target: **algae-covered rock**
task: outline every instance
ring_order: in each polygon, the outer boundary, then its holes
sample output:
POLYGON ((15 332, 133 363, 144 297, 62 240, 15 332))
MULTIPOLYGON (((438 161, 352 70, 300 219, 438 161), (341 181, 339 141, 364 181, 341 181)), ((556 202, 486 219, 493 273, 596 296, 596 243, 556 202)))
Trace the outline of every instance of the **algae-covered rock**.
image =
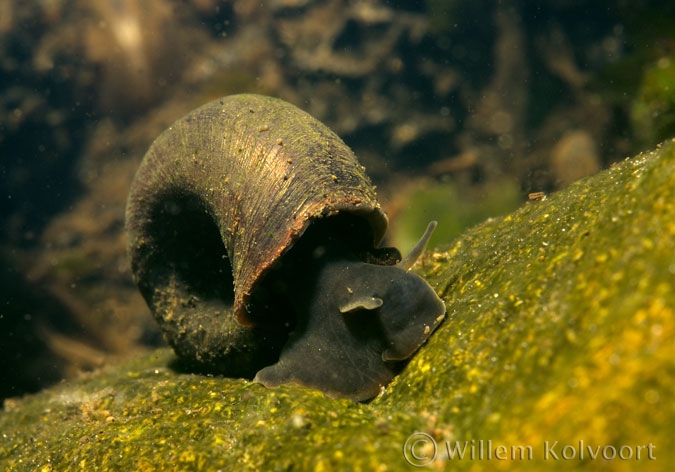
POLYGON ((329 399, 319 393, 291 385, 272 390, 240 379, 215 378, 173 371, 171 351, 164 350, 22 399, 8 402, 0 418, 0 470, 405 470, 412 463, 456 470, 513 468, 535 470, 546 468, 598 470, 670 470, 674 463, 675 385, 675 144, 669 143, 654 152, 640 155, 538 202, 532 202, 507 217, 485 221, 452 243, 445 251, 428 254, 421 270, 446 301, 448 314, 445 321, 397 379, 369 405, 329 399))

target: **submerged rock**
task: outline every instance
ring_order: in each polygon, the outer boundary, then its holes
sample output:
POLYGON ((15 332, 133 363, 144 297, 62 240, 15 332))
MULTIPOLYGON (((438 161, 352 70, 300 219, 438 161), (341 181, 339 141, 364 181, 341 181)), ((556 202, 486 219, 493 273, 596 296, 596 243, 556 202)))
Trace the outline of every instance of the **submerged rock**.
POLYGON ((396 470, 428 462, 439 468, 453 461, 453 469, 516 467, 520 470, 583 465, 587 469, 631 469, 668 470, 675 462, 675 403, 671 400, 675 385, 675 144, 670 142, 653 152, 639 155, 538 202, 531 202, 506 217, 490 220, 466 232, 443 251, 429 253, 419 270, 437 289, 447 304, 448 317, 395 381, 369 405, 329 399, 317 392, 290 385, 271 390, 247 381, 182 373, 172 369, 173 353, 163 350, 21 399, 7 401, 0 417, 0 470, 156 470, 307 469, 396 470))

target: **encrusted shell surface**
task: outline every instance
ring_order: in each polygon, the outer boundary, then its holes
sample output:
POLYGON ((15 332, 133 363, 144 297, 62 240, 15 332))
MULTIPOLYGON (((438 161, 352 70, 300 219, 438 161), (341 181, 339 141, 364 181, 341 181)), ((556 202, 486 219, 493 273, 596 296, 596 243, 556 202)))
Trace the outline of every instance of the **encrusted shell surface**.
MULTIPOLYGON (((343 213, 354 214, 367 220, 372 231, 372 245, 379 243, 386 229, 387 219, 378 204, 372 184, 353 153, 336 134, 305 112, 279 99, 243 94, 218 99, 195 110, 177 121, 156 140, 146 154, 132 184, 127 205, 127 225, 128 246, 134 278, 158 320, 174 327, 167 337, 175 348, 181 337, 198 336, 188 331, 202 330, 201 337, 208 338, 218 323, 232 312, 242 326, 254 325, 257 321, 248 304, 259 278, 287 251, 313 220, 343 213), (231 266, 234 289, 233 298, 230 287, 211 287, 208 280, 195 281, 193 275, 201 270, 191 265, 210 258, 227 257, 231 266), (203 243, 198 232, 207 232, 209 224, 216 226, 226 253, 210 255, 201 253, 220 244, 205 234, 203 243), (177 259, 171 255, 183 251, 188 244, 195 256, 194 261, 184 255, 177 259), (180 219, 189 213, 203 215, 197 219, 180 219), (200 321, 188 320, 186 313, 197 316, 200 321)), ((218 261, 211 261, 204 270, 203 279, 228 269, 218 261)), ((208 354, 204 352, 186 352, 196 358, 208 354)), ((224 324, 219 330, 233 330, 232 325, 224 324)), ((226 351, 233 348, 223 345, 219 349, 226 351)))

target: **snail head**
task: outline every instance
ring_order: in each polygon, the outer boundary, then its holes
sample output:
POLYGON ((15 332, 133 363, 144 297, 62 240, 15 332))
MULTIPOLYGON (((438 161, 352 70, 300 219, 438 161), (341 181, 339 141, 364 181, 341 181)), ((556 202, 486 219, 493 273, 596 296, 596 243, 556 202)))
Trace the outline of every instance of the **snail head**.
POLYGON ((314 232, 311 228, 295 254, 294 260, 303 262, 302 275, 288 273, 285 280, 293 280, 285 288, 298 317, 295 328, 281 352, 278 362, 259 371, 254 379, 268 387, 293 382, 321 389, 329 395, 363 400, 374 397, 401 368, 403 364, 424 342, 444 317, 445 308, 443 303, 424 279, 409 270, 423 252, 437 223, 431 221, 424 235, 406 258, 394 265, 385 265, 363 262, 354 248, 334 237, 335 225, 326 225, 314 232))

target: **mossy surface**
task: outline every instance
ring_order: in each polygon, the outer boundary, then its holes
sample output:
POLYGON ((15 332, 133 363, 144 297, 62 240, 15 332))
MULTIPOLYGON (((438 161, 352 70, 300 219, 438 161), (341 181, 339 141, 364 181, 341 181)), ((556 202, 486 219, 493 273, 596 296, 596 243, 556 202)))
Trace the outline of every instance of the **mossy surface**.
POLYGON ((176 372, 171 367, 173 353, 164 350, 7 404, 0 417, 0 470, 407 470, 403 452, 407 437, 419 431, 413 451, 418 458, 433 456, 432 438, 439 444, 431 468, 462 470, 527 469, 670 470, 675 463, 675 404, 671 398, 675 385, 675 144, 669 143, 654 151, 634 158, 502 218, 490 220, 468 231, 444 250, 428 253, 420 270, 445 299, 448 313, 444 322, 406 368, 383 393, 368 405, 329 399, 319 393, 290 385, 271 390, 244 380, 207 377, 176 372), (468 440, 465 457, 448 459, 445 444, 463 446, 468 440))

